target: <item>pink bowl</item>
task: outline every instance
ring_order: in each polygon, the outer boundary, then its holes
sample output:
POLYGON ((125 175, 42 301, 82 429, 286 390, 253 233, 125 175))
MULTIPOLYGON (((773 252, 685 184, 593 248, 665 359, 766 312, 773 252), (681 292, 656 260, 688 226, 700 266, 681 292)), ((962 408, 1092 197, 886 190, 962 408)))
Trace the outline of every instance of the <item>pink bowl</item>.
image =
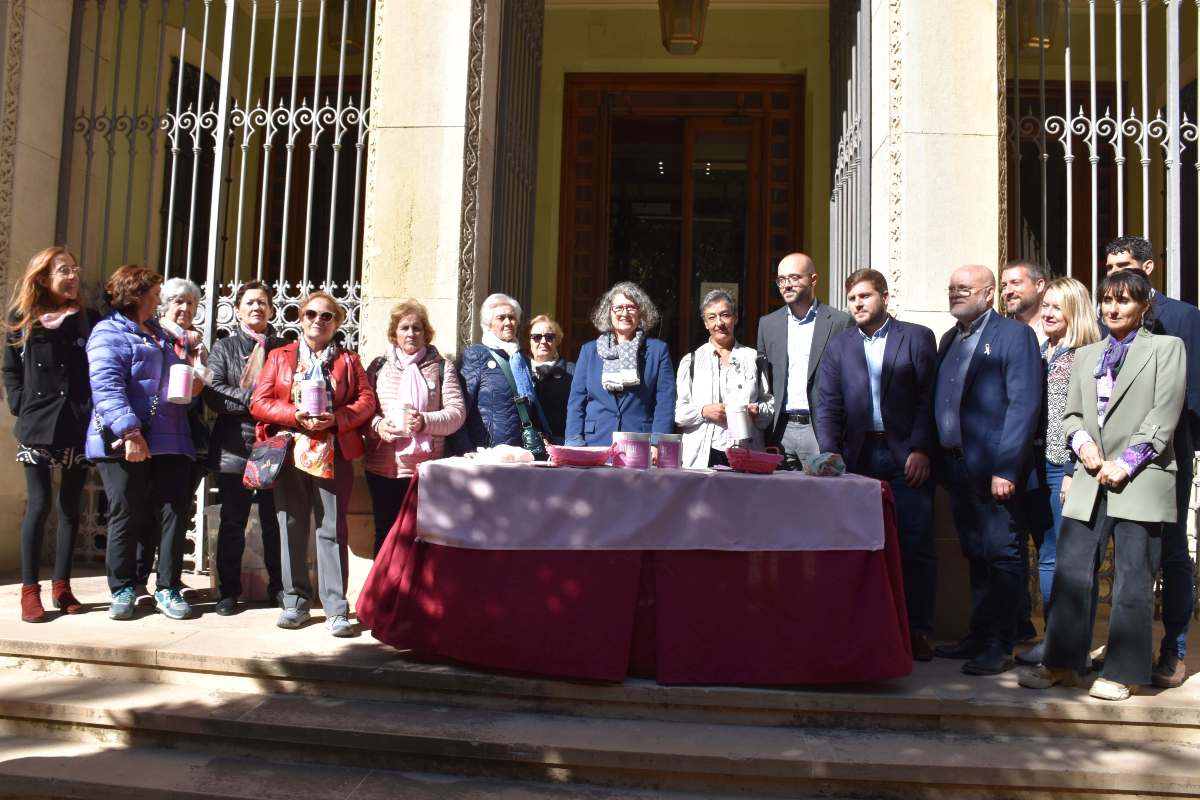
POLYGON ((600 466, 607 463, 611 451, 611 447, 591 447, 548 445, 549 461, 553 466, 574 466, 587 467, 600 466))

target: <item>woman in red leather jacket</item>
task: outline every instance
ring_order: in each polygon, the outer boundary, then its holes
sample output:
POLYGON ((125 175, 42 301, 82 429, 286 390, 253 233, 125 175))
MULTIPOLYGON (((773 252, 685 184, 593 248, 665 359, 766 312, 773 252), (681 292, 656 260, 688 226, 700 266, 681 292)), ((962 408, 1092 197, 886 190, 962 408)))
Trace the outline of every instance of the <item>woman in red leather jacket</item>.
POLYGON ((333 339, 346 314, 331 295, 320 291, 309 294, 300 305, 301 338, 269 352, 252 395, 250 411, 257 422, 256 441, 287 431, 294 437, 291 449, 274 486, 282 549, 283 607, 277 623, 280 628, 300 628, 307 622, 313 594, 307 566, 310 513, 316 524, 319 594, 329 632, 341 638, 356 633, 349 622, 346 584, 348 565, 346 516, 354 480, 352 461, 364 455, 364 444, 358 428, 372 417, 377 401, 357 354, 341 348, 333 339))

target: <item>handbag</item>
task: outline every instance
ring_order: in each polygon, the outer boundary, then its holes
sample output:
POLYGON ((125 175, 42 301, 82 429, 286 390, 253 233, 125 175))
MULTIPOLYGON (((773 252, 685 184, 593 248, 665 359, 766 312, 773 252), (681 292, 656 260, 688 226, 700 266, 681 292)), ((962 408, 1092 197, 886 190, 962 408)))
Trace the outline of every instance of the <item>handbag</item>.
MULTIPOLYGON (((123 442, 123 437, 118 436, 107 426, 103 422, 99 413, 93 410, 93 424, 102 441, 106 453, 111 450, 117 450, 123 442)), ((151 399, 147 421, 140 428, 143 438, 148 438, 151 424, 156 414, 160 398, 156 393, 151 399)))
POLYGON ((519 394, 511 366, 506 358, 493 351, 495 359, 505 376, 520 418, 522 446, 534 456, 535 460, 542 461, 547 460, 549 456, 540 433, 534 426, 530 417, 528 408, 529 398, 523 395, 519 394))
POLYGON ((255 444, 248 457, 242 481, 246 488, 254 490, 270 490, 277 480, 281 469, 287 459, 294 440, 292 433, 279 433, 255 444))

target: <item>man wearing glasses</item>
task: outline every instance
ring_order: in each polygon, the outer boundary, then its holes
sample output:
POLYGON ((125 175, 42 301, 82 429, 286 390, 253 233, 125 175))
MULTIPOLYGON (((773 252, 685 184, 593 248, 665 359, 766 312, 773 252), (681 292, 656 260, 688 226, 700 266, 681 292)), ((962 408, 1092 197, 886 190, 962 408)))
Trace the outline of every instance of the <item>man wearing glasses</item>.
POLYGON ((964 556, 969 561, 972 604, 969 633, 960 642, 935 648, 938 657, 967 659, 961 671, 974 675, 996 674, 1010 669, 1025 574, 1016 531, 1024 528, 1024 493, 1037 487, 1032 445, 1038 426, 1042 397, 1041 359, 1035 335, 1030 325, 998 315, 993 309, 996 287, 995 273, 985 267, 971 264, 954 271, 948 285, 949 310, 958 323, 943 335, 939 349, 939 365, 934 390, 934 415, 941 452, 939 476, 950 494, 953 517, 964 556))
POLYGON ((792 253, 778 264, 776 284, 785 306, 759 319, 757 351, 767 357, 770 366, 771 390, 776 399, 774 418, 767 441, 779 446, 789 461, 811 458, 820 452, 812 421, 814 406, 817 400, 816 383, 822 355, 831 336, 853 326, 849 315, 819 302, 814 296, 818 278, 812 258, 802 253, 792 253))

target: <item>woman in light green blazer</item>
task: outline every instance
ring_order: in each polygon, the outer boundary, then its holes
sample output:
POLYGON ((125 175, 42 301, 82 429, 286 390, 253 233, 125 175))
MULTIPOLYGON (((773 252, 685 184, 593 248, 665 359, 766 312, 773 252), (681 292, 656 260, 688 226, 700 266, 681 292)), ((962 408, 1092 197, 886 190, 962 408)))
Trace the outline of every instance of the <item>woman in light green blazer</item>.
POLYGON ((1114 539, 1114 580, 1108 644, 1102 675, 1093 682, 1090 695, 1104 700, 1124 700, 1150 680, 1152 666, 1153 582, 1160 563, 1162 523, 1175 521, 1175 456, 1171 441, 1182 410, 1186 386, 1186 359, 1182 339, 1154 334, 1144 329, 1152 291, 1147 277, 1139 271, 1116 271, 1103 280, 1099 289, 1102 320, 1110 331, 1107 339, 1076 351, 1064 416, 1064 434, 1079 459, 1064 506, 1042 664, 1019 676, 1021 685, 1031 688, 1079 684, 1087 665, 1092 633, 1090 620, 1092 589, 1108 537, 1114 539))

